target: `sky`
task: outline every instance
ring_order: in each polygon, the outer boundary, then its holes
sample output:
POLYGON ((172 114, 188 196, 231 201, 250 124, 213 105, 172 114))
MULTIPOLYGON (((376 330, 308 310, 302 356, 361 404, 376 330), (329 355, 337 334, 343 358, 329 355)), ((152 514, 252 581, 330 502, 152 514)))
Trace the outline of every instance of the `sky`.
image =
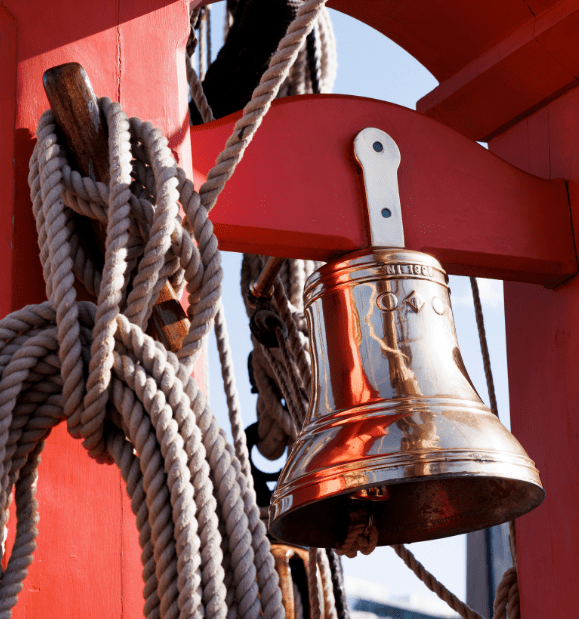
MULTIPOLYGON (((438 82, 425 68, 400 47, 370 27, 346 15, 330 10, 337 41, 338 71, 334 92, 384 100, 415 109, 416 101, 435 87, 438 82)), ((248 323, 240 293, 241 255, 223 251, 223 302, 230 335, 236 377, 245 426, 255 422, 255 396, 251 394, 247 373, 247 357, 251 349, 248 323)), ((345 575, 371 582, 382 587, 385 596, 411 596, 424 602, 437 596, 428 590, 389 548, 377 548, 371 555, 343 560, 345 575)), ((502 281, 479 280, 479 284, 500 416, 504 424, 509 428, 508 390, 502 281)), ((460 349, 470 376, 482 399, 488 404, 488 397, 469 282, 468 278, 450 276, 451 297, 460 349)), ((419 561, 461 599, 466 599, 466 539, 464 535, 440 540, 409 545, 419 561)), ((223 391, 219 362, 214 337, 210 337, 208 356, 210 404, 222 427, 229 432, 226 403, 223 391)), ((222 41, 224 2, 212 4, 212 28, 213 50, 218 51, 222 41)), ((278 470, 281 466, 254 455, 254 462, 264 470, 278 470)))

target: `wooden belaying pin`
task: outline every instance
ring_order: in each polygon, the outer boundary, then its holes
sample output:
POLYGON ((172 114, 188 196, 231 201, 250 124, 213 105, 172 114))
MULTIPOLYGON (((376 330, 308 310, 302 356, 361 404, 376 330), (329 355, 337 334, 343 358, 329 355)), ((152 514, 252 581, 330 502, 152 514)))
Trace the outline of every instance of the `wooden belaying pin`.
POLYGON ((250 284, 246 295, 248 301, 251 306, 256 308, 264 305, 268 305, 273 295, 275 281, 286 259, 278 257, 269 257, 258 278, 250 284))
MULTIPOLYGON (((94 180, 108 185, 110 180, 108 138, 106 120, 99 107, 98 102, 87 74, 79 63, 68 63, 48 69, 43 75, 43 85, 58 127, 64 138, 68 153, 75 159, 70 161, 72 167, 94 180)), ((183 340, 189 330, 190 323, 171 285, 168 281, 160 292, 150 318, 147 332, 161 343, 169 350, 175 352, 180 349, 183 340)), ((106 233, 103 226, 91 220, 96 239, 91 248, 92 236, 86 218, 78 216, 77 221, 81 226, 81 233, 92 255, 102 261, 104 257, 106 233)))

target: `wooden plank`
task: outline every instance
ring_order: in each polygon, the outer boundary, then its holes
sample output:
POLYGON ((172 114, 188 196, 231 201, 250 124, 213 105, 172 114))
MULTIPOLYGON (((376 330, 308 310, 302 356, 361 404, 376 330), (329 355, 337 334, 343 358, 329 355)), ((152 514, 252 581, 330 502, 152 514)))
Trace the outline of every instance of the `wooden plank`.
MULTIPOLYGON (((16 23, 12 15, 4 6, 0 5, 0 77, 0 127, 3 145, 0 149, 0 260, 4 273, 10 273, 12 268, 13 244, 13 220, 14 188, 13 184, 15 131, 14 122, 16 114, 16 72, 17 32, 16 23)), ((0 317, 11 311, 12 301, 12 286, 6 281, 0 288, 0 317)))
MULTIPOLYGON (((579 568, 579 506, 576 489, 579 484, 579 360, 579 332, 576 326, 579 309, 579 279, 576 277, 552 291, 537 286, 517 283, 505 283, 505 304, 511 423, 512 430, 538 466, 547 497, 541 506, 517 522, 517 539, 521 616, 527 619, 542 619, 546 617, 575 617, 579 603, 579 590, 576 585, 579 568)), ((504 158, 520 165, 527 161, 526 169, 569 178, 569 192, 573 218, 579 218, 579 156, 575 148, 579 135, 579 90, 575 89, 524 120, 490 142, 489 148, 504 158)))
MULTIPOLYGON (((360 130, 371 125, 389 133, 400 147, 402 159, 398 174, 407 248, 433 253, 451 273, 536 282, 550 287, 574 275, 578 271, 565 181, 539 179, 512 166, 446 126, 406 108, 374 100, 341 95, 295 97, 276 101, 210 215, 222 249, 321 260, 368 245, 362 185, 352 159, 351 142, 360 130)), ((204 180, 240 114, 235 115, 192 129, 193 160, 197 186, 204 180)))
POLYGON ((417 103, 417 110, 448 125, 474 140, 485 141, 554 98, 577 84, 579 75, 579 9, 575 0, 563 0, 523 25, 448 78, 417 103))

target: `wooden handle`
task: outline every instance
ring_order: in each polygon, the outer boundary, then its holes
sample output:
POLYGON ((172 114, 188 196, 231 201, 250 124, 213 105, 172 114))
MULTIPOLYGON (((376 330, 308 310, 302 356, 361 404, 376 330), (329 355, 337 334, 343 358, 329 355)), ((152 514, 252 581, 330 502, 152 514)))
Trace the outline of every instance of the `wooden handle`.
MULTIPOLYGON (((44 88, 58 127, 64 139, 72 167, 93 180, 108 184, 110 180, 107 120, 101 112, 90 81, 83 67, 77 63, 68 63, 47 70, 43 77, 44 88)), ((154 307, 147 331, 152 336, 173 352, 179 350, 190 325, 185 312, 171 285, 167 282, 161 291, 154 307)), ((103 226, 97 225, 95 231, 100 252, 103 257, 105 233, 103 226)))
POLYGON ((48 69, 43 75, 43 85, 57 124, 64 138, 67 149, 74 159, 71 163, 79 172, 93 180, 108 184, 110 179, 109 162, 108 135, 106 120, 100 109, 90 81, 83 67, 77 63, 69 63, 48 69))

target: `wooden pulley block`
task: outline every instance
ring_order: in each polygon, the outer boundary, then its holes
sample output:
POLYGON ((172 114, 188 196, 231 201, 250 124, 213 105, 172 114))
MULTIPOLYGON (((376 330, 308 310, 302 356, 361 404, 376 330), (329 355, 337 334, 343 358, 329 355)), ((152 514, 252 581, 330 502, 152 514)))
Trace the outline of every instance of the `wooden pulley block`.
POLYGON ((286 619, 306 619, 311 616, 310 610, 308 589, 309 567, 308 554, 307 550, 296 546, 273 542, 271 546, 271 552, 275 561, 275 567, 278 574, 283 603, 286 619), (299 593, 304 614, 298 613, 299 603, 295 595, 296 590, 299 593))

